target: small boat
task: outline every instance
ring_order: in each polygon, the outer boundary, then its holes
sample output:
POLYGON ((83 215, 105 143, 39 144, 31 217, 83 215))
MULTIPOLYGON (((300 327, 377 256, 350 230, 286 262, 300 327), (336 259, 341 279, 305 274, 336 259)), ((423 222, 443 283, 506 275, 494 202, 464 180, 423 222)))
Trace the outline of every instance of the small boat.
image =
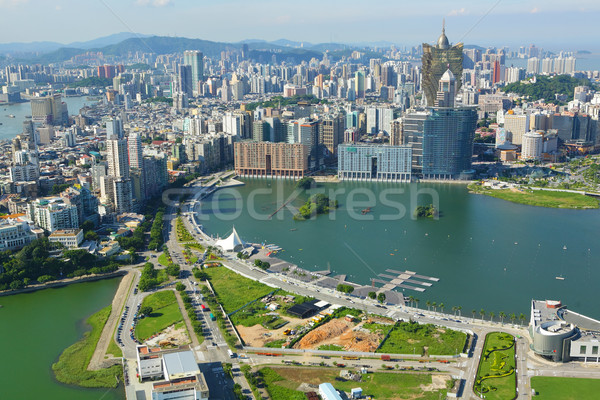
POLYGON ((555 279, 560 280, 565 280, 565 278, 561 276, 557 276, 556 278, 555 276, 555 279))
POLYGON ((362 215, 364 215, 370 212, 371 212, 371 207, 367 207, 369 208, 364 209, 361 211, 362 215))
POLYGON ((291 228, 290 231, 297 231, 297 228, 291 228))
POLYGON ((8 114, 10 115, 7 115, 7 117, 12 118, 16 118, 16 116, 12 114, 8 114))
POLYGON ((563 246, 563 250, 567 250, 567 246, 565 246, 567 245, 563 246))

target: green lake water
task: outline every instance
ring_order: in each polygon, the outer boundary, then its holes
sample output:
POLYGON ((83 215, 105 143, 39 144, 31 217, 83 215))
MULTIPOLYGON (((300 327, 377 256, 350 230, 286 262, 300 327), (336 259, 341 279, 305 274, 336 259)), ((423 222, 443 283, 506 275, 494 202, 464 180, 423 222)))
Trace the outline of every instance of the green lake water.
MULTIPOLYGON (((596 290, 600 275, 600 252, 598 233, 600 226, 600 210, 563 210, 520 205, 481 195, 469 194, 465 184, 429 184, 340 183, 319 185, 319 190, 345 192, 336 196, 340 205, 334 214, 321 216, 309 221, 293 221, 293 212, 285 208, 271 219, 266 217, 277 209, 294 189, 294 182, 275 180, 245 179, 245 186, 219 190, 203 202, 198 216, 209 234, 223 236, 230 234, 233 225, 244 240, 257 243, 274 243, 285 249, 276 256, 310 270, 332 269, 333 274, 347 274, 349 280, 367 285, 387 269, 412 271, 441 279, 423 293, 405 290, 405 295, 419 298, 422 309, 427 301, 444 303, 447 313, 454 306, 461 306, 463 315, 471 315, 471 309, 529 315, 531 299, 561 299, 569 308, 600 319, 596 290), (436 195, 439 199, 441 217, 437 220, 411 218, 416 205, 430 204, 436 195), (371 207, 371 211, 363 216, 361 210, 371 207), (404 209, 404 217, 398 218, 404 209)), ((308 198, 303 194, 290 203, 298 207, 308 198)))
POLYGON ((110 304, 118 286, 120 278, 71 285, 62 288, 41 290, 35 292, 4 297, 0 297, 0 341, 2 345, 2 361, 0 365, 0 375, 2 379, 0 398, 15 400, 45 399, 50 400, 120 400, 125 398, 123 388, 111 389, 85 389, 61 384, 56 381, 51 367, 65 348, 78 341, 90 327, 84 323, 87 317, 110 304))

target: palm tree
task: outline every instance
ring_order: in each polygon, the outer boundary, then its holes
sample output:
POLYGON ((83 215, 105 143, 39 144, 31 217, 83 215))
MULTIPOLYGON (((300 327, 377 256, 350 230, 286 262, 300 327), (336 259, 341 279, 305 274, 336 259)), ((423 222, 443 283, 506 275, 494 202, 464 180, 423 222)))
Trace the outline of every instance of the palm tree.
POLYGON ((414 300, 414 297, 412 295, 408 297, 409 303, 411 304, 411 308, 414 300))
POLYGON ((439 308, 440 306, 441 312, 442 314, 444 311, 445 306, 444 303, 440 303, 439 308))
POLYGON ((483 322, 483 319, 486 314, 485 310, 482 308, 479 312, 480 315, 483 322))
POLYGON ((421 301, 417 298, 414 298, 414 300, 416 308, 418 308, 419 301, 421 301))
POLYGON ((475 314, 478 312, 474 309, 472 309, 472 316, 473 320, 475 318, 475 314))
POLYGON ((520 313, 519 317, 518 317, 521 323, 522 326, 523 324, 523 323, 526 318, 526 316, 522 313, 520 313))
POLYGON ((457 310, 459 314, 459 317, 463 316, 461 314, 462 306, 457 306, 457 310))
POLYGON ((428 299, 428 301, 426 301, 426 305, 428 309, 429 312, 431 304, 431 303, 428 299))
POLYGON ((514 321, 515 321, 517 317, 516 317, 515 313, 511 313, 510 316, 511 323, 515 324, 514 323, 514 321))
POLYGON ((506 319, 506 314, 502 311, 498 313, 500 314, 499 315, 501 319, 501 323, 503 324, 503 321, 505 317, 506 319))
POLYGON ((489 314, 490 318, 490 321, 492 321, 495 315, 495 314, 492 310, 489 314))
POLYGON ((434 310, 435 313, 436 311, 437 304, 436 302, 432 302, 432 306, 434 310))
POLYGON ((457 307, 455 306, 452 307, 453 315, 456 316, 457 307))

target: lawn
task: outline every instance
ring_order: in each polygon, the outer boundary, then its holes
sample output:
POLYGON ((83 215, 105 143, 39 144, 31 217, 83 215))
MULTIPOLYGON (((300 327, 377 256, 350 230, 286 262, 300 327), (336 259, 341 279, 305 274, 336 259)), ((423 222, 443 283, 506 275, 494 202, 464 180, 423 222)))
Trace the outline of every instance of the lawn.
POLYGON ((417 323, 403 322, 395 326, 388 337, 377 351, 379 353, 404 354, 413 354, 424 355, 426 346, 428 355, 453 355, 462 352, 466 341, 466 334, 446 328, 439 328, 431 324, 422 325, 417 323))
POLYGON ((84 333, 83 338, 63 351, 59 358, 58 362, 52 365, 52 368, 58 381, 66 384, 76 385, 84 387, 93 387, 97 388, 104 387, 110 388, 117 387, 117 378, 122 381, 122 366, 116 365, 109 368, 96 371, 88 371, 87 368, 97 344, 104 326, 108 319, 112 307, 108 306, 89 317, 86 321, 91 327, 90 331, 84 333))
POLYGON ((113 336, 111 340, 107 349, 107 354, 111 354, 114 357, 122 357, 122 351, 115 341, 113 336))
POLYGON ((333 344, 330 344, 326 345, 322 345, 318 347, 318 350, 335 351, 343 351, 344 349, 343 347, 338 345, 333 344))
POLYGON ((326 382, 330 382, 338 390, 349 393, 352 388, 359 387, 363 388, 363 396, 373 396, 376 400, 415 399, 433 400, 446 397, 446 390, 430 391, 424 391, 420 386, 432 384, 432 375, 425 374, 390 373, 378 372, 364 375, 362 382, 348 381, 339 378, 339 369, 327 368, 294 368, 272 367, 260 369, 264 381, 272 400, 305 399, 304 394, 295 389, 303 382, 316 385, 326 382))
POLYGON ((178 322, 184 320, 173 292, 169 290, 155 293, 146 297, 142 303, 142 307, 149 306, 153 308, 152 314, 138 321, 135 330, 135 337, 142 342, 149 338, 155 334, 160 332, 166 328, 178 322))
POLYGON ((170 265, 172 262, 172 260, 163 252, 158 258, 158 262, 162 265, 166 267, 170 265))
POLYGON ((195 242, 194 238, 189 232, 185 226, 181 218, 182 217, 178 217, 176 221, 176 227, 177 237, 178 241, 183 243, 188 242, 195 242))
POLYGON ((482 356, 480 361, 474 389, 475 392, 484 394, 487 399, 494 400, 502 400, 515 398, 516 392, 515 369, 515 357, 514 337, 510 334, 498 332, 493 332, 486 335, 482 356))
POLYGON ((240 308, 249 302, 263 297, 273 291, 274 289, 261 283, 249 279, 235 273, 224 267, 216 267, 203 270, 208 274, 211 283, 218 297, 226 312, 230 313, 240 308))
POLYGON ((531 378, 531 388, 537 392, 535 399, 546 400, 590 400, 597 399, 600 392, 600 379, 567 378, 557 377, 545 377, 537 376, 531 378))
POLYGON ((565 208, 574 209, 599 208, 599 201, 592 197, 576 193, 566 192, 559 192, 543 190, 529 190, 517 191, 509 189, 485 189, 478 185, 471 184, 468 188, 477 193, 517 203, 528 205, 552 208, 565 208))

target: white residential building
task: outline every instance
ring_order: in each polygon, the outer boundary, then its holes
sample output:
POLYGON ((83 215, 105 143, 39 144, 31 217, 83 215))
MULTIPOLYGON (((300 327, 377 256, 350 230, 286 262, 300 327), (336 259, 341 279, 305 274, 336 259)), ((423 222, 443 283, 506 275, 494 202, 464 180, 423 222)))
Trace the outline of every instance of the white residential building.
POLYGON ((77 248, 82 242, 84 237, 82 229, 59 229, 50 234, 49 237, 50 242, 57 242, 62 244, 66 247, 70 249, 77 248))

